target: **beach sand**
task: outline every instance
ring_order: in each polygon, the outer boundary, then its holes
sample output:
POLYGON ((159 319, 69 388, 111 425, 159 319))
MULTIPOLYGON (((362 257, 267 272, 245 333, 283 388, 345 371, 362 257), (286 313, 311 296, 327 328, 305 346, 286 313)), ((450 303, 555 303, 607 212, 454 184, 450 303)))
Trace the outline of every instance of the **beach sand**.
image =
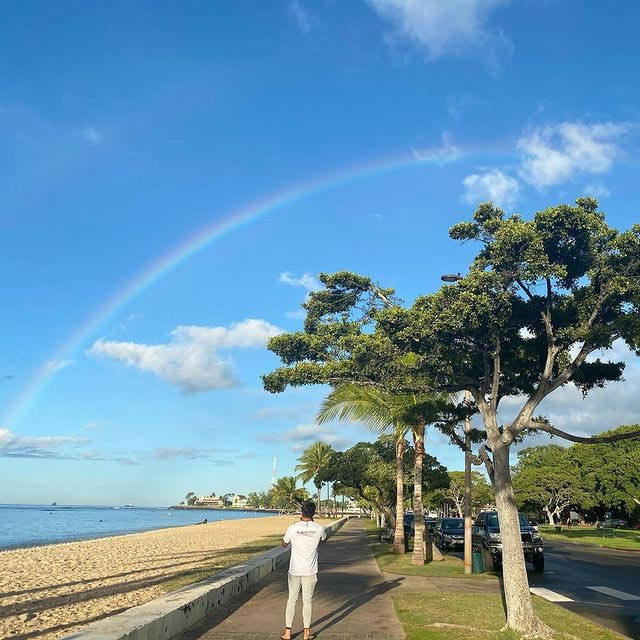
POLYGON ((83 625, 141 604, 181 586, 180 580, 194 582, 241 562, 247 557, 264 551, 275 546, 289 524, 298 520, 297 516, 275 516, 215 522, 91 540, 0 552, 0 638, 49 640, 62 637, 76 631, 83 625))

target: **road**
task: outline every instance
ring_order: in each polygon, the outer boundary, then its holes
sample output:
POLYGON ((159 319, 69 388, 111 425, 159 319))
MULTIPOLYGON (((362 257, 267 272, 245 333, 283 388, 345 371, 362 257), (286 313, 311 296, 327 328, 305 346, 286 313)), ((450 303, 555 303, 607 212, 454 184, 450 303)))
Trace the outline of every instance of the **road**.
MULTIPOLYGON (((534 592, 591 620, 635 640, 640 640, 640 552, 628 552, 611 550, 565 542, 545 540, 545 570, 542 574, 531 571, 531 566, 527 564, 530 586, 534 592), (603 593, 593 588, 604 589, 603 593)), ((461 551, 451 554, 463 558, 461 551)))
MULTIPOLYGON (((602 625, 636 640, 640 640, 640 552, 625 552, 598 548, 557 541, 545 541, 545 571, 541 575, 529 570, 529 580, 534 592, 539 588, 546 589, 572 600, 557 603, 602 625)), ((542 592, 549 599, 554 599, 554 595, 542 592)))

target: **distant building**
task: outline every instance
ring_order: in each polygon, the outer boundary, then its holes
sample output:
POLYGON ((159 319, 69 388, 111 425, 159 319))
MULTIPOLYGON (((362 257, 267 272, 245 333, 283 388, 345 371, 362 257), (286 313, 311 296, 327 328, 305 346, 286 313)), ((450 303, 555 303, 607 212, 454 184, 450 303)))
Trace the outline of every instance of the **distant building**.
POLYGON ((214 508, 224 508, 224 501, 222 497, 203 496, 196 499, 195 505, 200 506, 208 506, 214 508))
POLYGON ((247 507, 247 497, 243 495, 234 494, 232 500, 232 508, 238 508, 242 509, 247 507))

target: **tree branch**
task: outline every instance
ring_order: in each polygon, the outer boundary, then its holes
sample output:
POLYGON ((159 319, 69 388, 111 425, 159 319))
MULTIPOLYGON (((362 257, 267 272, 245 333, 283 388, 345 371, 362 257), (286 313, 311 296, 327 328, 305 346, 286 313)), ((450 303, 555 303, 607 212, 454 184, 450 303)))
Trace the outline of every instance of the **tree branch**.
POLYGON ((485 445, 481 445, 479 449, 479 457, 485 465, 487 472, 493 485, 494 473, 494 468, 493 463, 488 454, 485 445))
POLYGON ((556 428, 550 425, 532 421, 523 428, 528 428, 549 433, 550 434, 573 442, 587 444, 595 444, 613 442, 636 438, 640 438, 640 429, 631 432, 623 433, 619 433, 607 436, 597 436, 585 437, 574 435, 556 428))

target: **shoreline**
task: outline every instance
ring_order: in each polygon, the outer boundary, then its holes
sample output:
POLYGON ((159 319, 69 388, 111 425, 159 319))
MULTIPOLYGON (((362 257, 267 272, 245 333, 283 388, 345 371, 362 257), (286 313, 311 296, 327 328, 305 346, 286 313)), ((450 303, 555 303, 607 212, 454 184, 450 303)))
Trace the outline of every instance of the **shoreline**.
MULTIPOLYGON (((11 515, 5 524, 0 522, 0 552, 107 538, 116 536, 155 531, 161 529, 170 529, 201 524, 205 518, 211 523, 231 520, 250 520, 287 514, 280 512, 271 513, 257 510, 233 509, 217 510, 205 508, 176 509, 172 507, 161 508, 155 507, 136 507, 132 509, 113 509, 113 507, 59 506, 55 507, 36 505, 21 505, 25 508, 16 512, 10 507, 9 513, 23 514, 13 520, 11 515), (53 527, 47 525, 47 518, 52 518, 53 527), (35 517, 37 524, 32 528, 31 522, 35 517), (168 518, 163 515, 171 516, 173 512, 174 518, 168 518)), ((0 518, 5 511, 0 510, 0 518)), ((0 505, 5 508, 10 505, 0 505)))
POLYGON ((298 516, 290 515, 217 521, 204 524, 179 526, 91 539, 0 551, 3 570, 0 576, 0 637, 16 635, 36 636, 41 640, 52 640, 72 633, 85 624, 120 612, 153 599, 185 584, 196 582, 276 546, 285 530, 298 516))
MULTIPOLYGON (((132 531, 126 531, 119 533, 113 533, 99 534, 66 540, 36 542, 32 544, 2 547, 0 547, 0 560, 1 562, 3 552, 37 549, 48 547, 94 541, 99 540, 106 540, 128 536, 158 532, 170 529, 178 529, 186 527, 193 527, 201 525, 203 523, 182 523, 163 527, 157 527, 132 531)), ((235 522, 244 520, 241 519, 237 520, 212 520, 206 524, 213 524, 225 522, 235 522)), ((248 517, 246 520, 252 520, 248 517)))

